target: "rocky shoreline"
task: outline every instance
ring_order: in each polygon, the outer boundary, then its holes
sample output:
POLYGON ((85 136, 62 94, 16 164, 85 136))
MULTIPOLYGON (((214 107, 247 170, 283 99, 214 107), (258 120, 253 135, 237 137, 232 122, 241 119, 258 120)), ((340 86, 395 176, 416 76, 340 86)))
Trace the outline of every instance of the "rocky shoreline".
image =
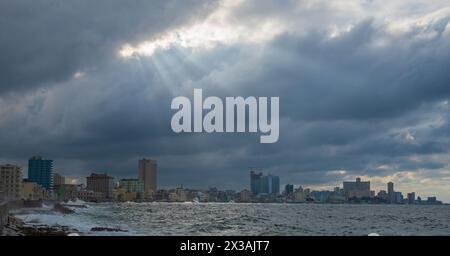
MULTIPOLYGON (((63 225, 50 225, 32 222, 27 222, 14 215, 22 211, 29 211, 33 209, 40 209, 42 205, 38 207, 14 207, 10 208, 15 210, 11 212, 7 209, 2 213, 3 219, 3 225, 0 231, 0 236, 78 236, 89 235, 74 228, 63 225)), ((76 213, 73 208, 86 208, 86 205, 75 205, 65 204, 58 202, 52 202, 53 206, 49 211, 57 212, 64 215, 76 213)), ((94 226, 88 231, 91 235, 95 233, 100 234, 106 234, 103 232, 112 233, 128 233, 128 230, 115 227, 94 226)))
POLYGON ((33 224, 31 225, 24 222, 20 219, 16 217, 11 214, 8 218, 8 224, 4 228, 1 235, 4 236, 67 236, 70 234, 78 233, 78 231, 67 226, 55 225, 51 226, 40 224, 33 224))
MULTIPOLYGON (((43 224, 27 223, 17 217, 13 213, 7 212, 6 222, 0 231, 0 236, 66 236, 75 234, 79 235, 79 231, 70 227, 61 225, 53 225, 51 226, 43 224)), ((53 209, 55 211, 65 214, 70 214, 75 212, 73 210, 59 203, 55 203, 53 209)))

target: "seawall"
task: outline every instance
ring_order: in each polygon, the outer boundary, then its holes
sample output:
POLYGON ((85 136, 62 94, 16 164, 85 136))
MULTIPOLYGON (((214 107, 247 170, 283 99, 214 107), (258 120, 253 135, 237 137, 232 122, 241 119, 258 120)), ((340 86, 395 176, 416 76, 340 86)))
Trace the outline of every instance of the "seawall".
POLYGON ((2 234, 5 226, 8 225, 10 220, 9 215, 10 210, 17 209, 24 207, 24 202, 21 200, 16 200, 18 201, 0 202, 0 235, 2 234))

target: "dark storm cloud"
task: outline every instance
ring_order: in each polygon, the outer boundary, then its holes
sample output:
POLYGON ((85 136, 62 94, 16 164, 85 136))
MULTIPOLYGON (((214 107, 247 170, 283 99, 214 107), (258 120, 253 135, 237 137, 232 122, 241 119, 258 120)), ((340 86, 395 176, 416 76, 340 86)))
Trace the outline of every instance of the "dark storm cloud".
MULTIPOLYGON (((282 108, 295 111, 284 111, 295 119, 309 120, 326 119, 365 119, 394 117, 402 114, 427 102, 447 98, 450 92, 450 88, 447 84, 450 79, 450 74, 447 70, 450 63, 450 55, 447 44, 448 38, 442 38, 440 26, 435 40, 424 42, 414 42, 415 33, 399 38, 389 46, 377 49, 372 46, 374 40, 382 36, 383 31, 376 30, 370 21, 364 21, 349 32, 335 39, 330 39, 318 33, 310 33, 307 38, 298 38, 287 35, 280 36, 272 42, 272 47, 262 59, 252 59, 237 65, 240 67, 253 66, 258 62, 259 71, 244 79, 239 80, 239 85, 234 85, 237 91, 243 91, 250 95, 254 94, 283 95, 282 108)), ((227 80, 220 83, 226 84, 227 80)))
POLYGON ((263 56, 249 53, 253 49, 241 46, 240 61, 205 78, 202 84, 207 90, 211 86, 212 95, 268 95, 281 96, 281 115, 297 121, 292 123, 282 120, 280 143, 273 145, 250 144, 244 162, 236 162, 236 168, 255 162, 260 167, 284 174, 312 170, 317 170, 317 177, 323 175, 324 171, 343 168, 363 175, 371 164, 396 164, 402 168, 396 170, 432 169, 446 167, 443 163, 432 161, 412 164, 405 156, 414 155, 443 154, 448 152, 448 140, 424 134, 413 142, 406 140, 397 130, 410 125, 421 125, 434 110, 435 103, 448 98, 450 91, 448 85, 450 78, 447 68, 449 64, 449 39, 443 28, 448 22, 447 16, 426 29, 395 37, 387 46, 374 47, 375 40, 387 36, 384 28, 377 28, 371 20, 363 21, 350 31, 336 38, 329 38, 326 34, 313 31, 306 37, 283 35, 272 41, 263 56), (419 34, 436 31, 434 40, 417 40, 419 34))
POLYGON ((215 6, 215 1, 188 0, 184 1, 149 1, 145 0, 129 1, 106 0, 92 1, 85 0, 73 1, 41 0, 37 1, 27 0, 3 0, 0 4, 0 30, 2 34, 0 38, 0 69, 2 73, 0 77, 0 93, 39 86, 51 82, 59 82, 69 78, 79 71, 87 71, 101 67, 106 62, 114 58, 120 46, 126 42, 130 43, 150 38, 171 27, 188 23, 194 18, 199 18, 215 6))

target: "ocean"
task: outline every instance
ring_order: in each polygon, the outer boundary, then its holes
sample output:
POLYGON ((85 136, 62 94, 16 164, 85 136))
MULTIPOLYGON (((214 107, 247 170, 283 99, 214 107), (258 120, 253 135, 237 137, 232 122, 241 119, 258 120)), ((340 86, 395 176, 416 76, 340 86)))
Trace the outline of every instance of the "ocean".
POLYGON ((74 207, 75 213, 69 214, 64 214, 53 211, 51 207, 47 207, 36 209, 23 209, 15 212, 15 215, 31 225, 62 225, 77 229, 81 235, 204 235, 279 235, 283 236, 300 235, 312 236, 329 235, 333 236, 350 235, 366 236, 371 233, 376 233, 382 236, 399 235, 450 235, 450 205, 370 205, 332 204, 251 204, 229 203, 85 203, 86 208, 74 207), (106 228, 119 229, 123 231, 92 231, 93 228, 99 230, 106 228))

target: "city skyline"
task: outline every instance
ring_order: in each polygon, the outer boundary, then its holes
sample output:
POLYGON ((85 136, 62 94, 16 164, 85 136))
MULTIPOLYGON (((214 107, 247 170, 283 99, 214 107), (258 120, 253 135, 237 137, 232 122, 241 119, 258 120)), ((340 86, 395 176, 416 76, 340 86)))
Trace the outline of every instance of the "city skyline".
MULTIPOLYGON (((101 193, 105 199, 112 199, 115 189, 126 188, 123 192, 136 193, 133 198, 144 198, 151 197, 159 190, 183 188, 183 182, 179 182, 176 186, 161 186, 157 178, 157 160, 146 158, 138 159, 137 168, 135 175, 124 177, 117 177, 109 176, 108 171, 91 171, 89 176, 76 180, 68 179, 59 172, 53 172, 53 160, 49 159, 43 159, 42 156, 35 155, 29 158, 27 172, 22 166, 7 164, 1 166, 7 168, 16 168, 23 177, 24 182, 34 182, 46 190, 46 194, 53 190, 58 186, 70 185, 83 186, 89 191, 101 193), (35 176, 34 180, 29 178, 30 173, 35 176), (50 188, 47 188, 48 184, 52 184, 50 188), (41 177, 43 171, 45 176, 41 177)), ((334 192, 346 198, 369 198, 378 197, 384 193, 388 203, 403 203, 403 200, 415 201, 416 196, 426 198, 436 198, 436 194, 422 194, 416 189, 405 191, 394 189, 394 182, 390 181, 386 183, 384 188, 376 188, 372 186, 370 180, 362 180, 360 176, 356 176, 355 181, 341 180, 342 185, 319 187, 309 186, 306 184, 280 183, 280 177, 269 173, 264 174, 260 169, 249 171, 250 177, 248 186, 240 189, 214 186, 207 186, 207 189, 219 189, 242 191, 248 190, 254 195, 264 194, 276 196, 287 193, 286 189, 289 186, 294 191, 306 189, 312 192, 334 192), (286 190, 281 190, 283 186, 286 190)), ((189 189, 206 189, 192 187, 189 189)))
POLYGON ((436 195, 446 202, 450 202, 450 77, 450 10, 447 0, 400 0, 392 2, 348 0, 287 1, 263 0, 161 0, 127 3, 117 0, 58 2, 2 1, 0 30, 6 35, 0 42, 0 142, 0 162, 26 166, 30 155, 39 154, 55 161, 54 170, 78 178, 86 177, 91 171, 106 172, 115 177, 128 177, 135 173, 137 159, 147 156, 158 160, 161 186, 173 186, 182 183, 190 187, 221 187, 238 189, 246 186, 249 167, 259 168, 290 181, 316 188, 337 186, 342 180, 369 179, 380 189, 391 180, 403 191, 414 191, 423 195, 436 195), (237 96, 279 98, 279 137, 276 143, 261 145, 259 133, 174 133, 171 127, 173 97, 191 97, 194 88, 202 89, 204 98, 215 96, 221 99, 237 96))

